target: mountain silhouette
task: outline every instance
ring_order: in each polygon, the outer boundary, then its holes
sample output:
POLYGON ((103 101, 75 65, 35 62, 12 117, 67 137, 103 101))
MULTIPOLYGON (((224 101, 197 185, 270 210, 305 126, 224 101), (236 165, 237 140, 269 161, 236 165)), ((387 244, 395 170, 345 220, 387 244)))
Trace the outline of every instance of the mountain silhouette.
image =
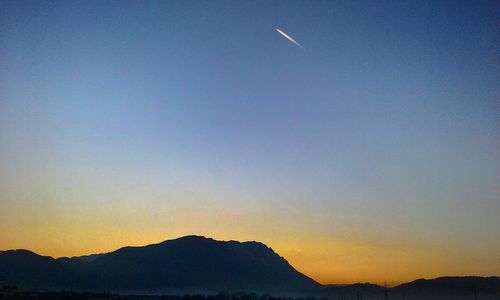
POLYGON ((52 290, 64 290, 151 294, 179 294, 212 293, 220 291, 249 292, 295 295, 313 295, 318 297, 352 299, 385 299, 385 293, 392 299, 418 300, 416 299, 441 300, 478 299, 485 300, 500 299, 500 277, 444 277, 428 280, 420 279, 388 289, 378 285, 363 283, 344 285, 321 285, 292 267, 286 260, 264 244, 255 242, 219 241, 199 236, 186 236, 181 238, 141 247, 124 247, 113 252, 76 257, 55 259, 47 256, 42 256, 27 250, 14 250, 0 251, 0 286, 14 285, 25 289, 52 290))
POLYGON ((201 289, 209 291, 230 290, 241 290, 279 292, 293 292, 318 288, 320 284, 294 269, 286 260, 264 244, 257 242, 219 241, 199 236, 187 236, 157 244, 140 247, 125 247, 109 253, 91 256, 55 259, 41 256, 26 250, 14 250, 0 252, 0 282, 36 288, 64 288, 121 291, 138 291, 168 289, 201 289))
POLYGON ((464 277, 441 277, 433 279, 420 279, 394 287, 385 289, 383 286, 366 283, 361 283, 342 285, 326 285, 317 292, 316 295, 329 298, 338 299, 368 299, 372 300, 393 299, 418 300, 467 300, 471 299, 492 300, 496 300, 500 299, 500 277, 485 277, 468 276, 464 277), (384 297, 387 291, 387 298, 384 297))
POLYGON ((424 279, 420 279, 400 285, 391 289, 391 294, 397 297, 405 295, 408 300, 416 299, 443 300, 468 299, 479 299, 500 299, 500 277, 485 277, 468 276, 464 277, 442 277, 428 280, 424 279))
POLYGON ((68 271, 56 260, 51 257, 41 256, 33 252, 26 250, 10 250, 0 252, 0 283, 10 284, 15 284, 23 286, 34 287, 44 287, 63 286, 70 283, 68 280, 68 271))

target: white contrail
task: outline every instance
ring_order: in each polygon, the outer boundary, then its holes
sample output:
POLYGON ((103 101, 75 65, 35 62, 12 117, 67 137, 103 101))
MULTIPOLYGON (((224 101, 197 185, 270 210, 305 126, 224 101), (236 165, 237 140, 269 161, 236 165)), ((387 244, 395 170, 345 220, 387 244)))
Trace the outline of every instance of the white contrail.
POLYGON ((295 40, 286 33, 278 28, 275 28, 278 33, 279 33, 287 39, 302 49, 303 49, 305 48, 301 45, 295 40))

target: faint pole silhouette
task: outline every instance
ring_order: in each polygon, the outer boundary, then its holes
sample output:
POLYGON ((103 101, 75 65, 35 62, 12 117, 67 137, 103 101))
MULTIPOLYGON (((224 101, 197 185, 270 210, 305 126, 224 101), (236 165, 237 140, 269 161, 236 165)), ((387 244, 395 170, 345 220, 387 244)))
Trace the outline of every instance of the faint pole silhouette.
POLYGON ((388 300, 388 291, 386 282, 384 282, 384 300, 388 300))

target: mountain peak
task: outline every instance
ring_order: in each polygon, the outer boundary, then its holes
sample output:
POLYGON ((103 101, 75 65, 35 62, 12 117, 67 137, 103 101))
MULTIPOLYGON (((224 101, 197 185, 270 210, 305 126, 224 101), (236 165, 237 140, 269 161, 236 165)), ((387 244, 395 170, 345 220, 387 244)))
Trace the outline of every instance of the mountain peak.
POLYGON ((199 241, 206 240, 214 240, 214 239, 207 237, 199 235, 185 235, 187 236, 183 236, 172 240, 201 240, 199 241))
MULTIPOLYGON (((174 288, 190 290, 194 288, 209 291, 231 290, 271 292, 282 292, 306 290, 318 287, 318 283, 294 269, 288 262, 263 243, 252 241, 245 242, 233 241, 220 241, 202 236, 189 235, 182 237, 164 241, 160 243, 137 247, 124 247, 109 253, 70 258, 50 259, 50 267, 58 274, 57 278, 46 283, 42 277, 35 282, 35 286, 48 287, 95 289, 113 291, 125 291, 174 288)), ((21 285, 26 282, 23 278, 30 276, 29 265, 25 260, 19 259, 14 262, 0 252, 0 273, 6 274, 0 281, 21 285), (23 274, 16 275, 17 270, 23 270, 23 274)))

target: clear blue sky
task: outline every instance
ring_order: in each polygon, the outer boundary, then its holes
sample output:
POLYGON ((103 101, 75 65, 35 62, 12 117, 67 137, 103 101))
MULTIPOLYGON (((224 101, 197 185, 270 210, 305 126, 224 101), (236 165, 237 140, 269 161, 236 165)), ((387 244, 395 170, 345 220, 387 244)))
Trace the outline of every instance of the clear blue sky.
POLYGON ((260 240, 270 244, 304 272, 323 282, 364 280, 395 281, 421 276, 500 273, 500 218, 500 107, 498 6, 492 1, 0 1, 0 248, 28 248, 53 256, 105 251, 127 244, 143 244, 183 234, 202 234, 218 238, 260 240), (306 48, 299 49, 276 32, 275 27, 283 29, 306 48))

